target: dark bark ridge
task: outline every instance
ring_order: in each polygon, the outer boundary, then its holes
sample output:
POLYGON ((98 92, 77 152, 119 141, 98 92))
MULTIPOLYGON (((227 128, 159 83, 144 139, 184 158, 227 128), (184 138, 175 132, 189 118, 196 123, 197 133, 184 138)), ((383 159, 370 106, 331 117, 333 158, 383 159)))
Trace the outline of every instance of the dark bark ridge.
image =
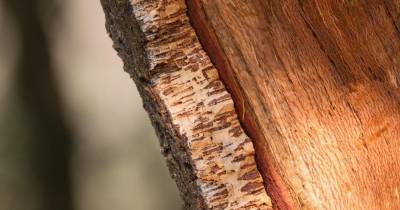
POLYGON ((106 28, 111 38, 114 42, 113 46, 123 61, 124 65, 124 70, 129 73, 135 83, 142 98, 144 108, 148 113, 152 122, 153 126, 160 141, 161 150, 166 159, 171 175, 175 179, 184 201, 184 209, 204 209, 206 206, 198 193, 199 191, 194 181, 195 177, 190 167, 190 161, 186 153, 185 145, 175 141, 178 137, 170 131, 174 129, 167 129, 166 126, 174 127, 171 125, 167 125, 163 122, 170 122, 170 120, 166 119, 167 115, 163 114, 165 108, 160 107, 160 103, 156 102, 148 88, 151 84, 149 76, 145 74, 148 65, 144 48, 144 36, 132 12, 132 7, 128 0, 101 0, 102 5, 106 16, 106 28))

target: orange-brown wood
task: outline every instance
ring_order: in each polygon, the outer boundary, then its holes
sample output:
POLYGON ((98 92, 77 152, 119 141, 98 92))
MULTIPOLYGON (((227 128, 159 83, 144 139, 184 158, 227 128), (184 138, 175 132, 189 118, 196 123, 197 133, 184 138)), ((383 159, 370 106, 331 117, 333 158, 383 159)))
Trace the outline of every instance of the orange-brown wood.
POLYGON ((345 1, 329 0, 267 0, 241 1, 187 0, 190 18, 200 40, 232 95, 242 123, 254 141, 258 166, 262 173, 268 193, 275 203, 275 207, 282 209, 400 209, 400 98, 399 91, 400 73, 400 0, 345 1))

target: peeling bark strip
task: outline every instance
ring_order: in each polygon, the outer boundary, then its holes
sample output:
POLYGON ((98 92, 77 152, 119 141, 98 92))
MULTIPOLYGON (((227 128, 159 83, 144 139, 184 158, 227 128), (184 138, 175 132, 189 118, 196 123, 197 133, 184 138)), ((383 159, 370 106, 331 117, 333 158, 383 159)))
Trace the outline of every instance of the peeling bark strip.
POLYGON ((197 209, 271 209, 271 202, 265 191, 262 179, 256 167, 252 142, 243 131, 238 120, 231 97, 220 80, 217 71, 202 48, 189 22, 184 0, 133 0, 130 5, 126 0, 102 0, 102 5, 106 14, 107 28, 114 42, 114 46, 124 61, 126 71, 130 72, 144 100, 144 106, 149 113, 158 135, 172 174, 176 180, 186 203, 186 208, 197 209))

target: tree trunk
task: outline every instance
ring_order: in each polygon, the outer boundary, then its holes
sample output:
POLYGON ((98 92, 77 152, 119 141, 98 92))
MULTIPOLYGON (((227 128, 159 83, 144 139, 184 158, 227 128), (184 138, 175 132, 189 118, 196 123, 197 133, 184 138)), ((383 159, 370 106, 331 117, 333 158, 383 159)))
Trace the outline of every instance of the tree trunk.
POLYGON ((131 74, 136 83, 159 137, 172 174, 179 186, 187 208, 196 209, 334 209, 399 209, 400 155, 400 95, 398 90, 400 81, 400 0, 347 1, 321 0, 248 1, 176 0, 102 0, 107 22, 107 27, 115 47, 125 64, 125 70, 131 74))
MULTIPOLYGON (((24 191, 20 197, 28 203, 19 205, 15 196, 10 195, 5 205, 9 204, 8 208, 17 209, 25 208, 47 210, 73 210, 70 163, 71 148, 73 137, 71 129, 66 121, 62 98, 59 92, 51 50, 50 41, 47 36, 46 25, 42 18, 54 5, 53 1, 35 0, 23 1, 1 0, 15 20, 15 27, 18 32, 19 48, 16 62, 15 79, 11 103, 12 107, 6 110, 12 110, 4 119, 13 119, 8 122, 11 126, 14 119, 19 125, 15 128, 6 126, 11 135, 11 139, 0 139, 1 141, 11 145, 5 147, 7 152, 2 154, 2 159, 12 161, 12 166, 26 172, 19 179, 25 179, 16 185, 8 183, 12 189, 8 189, 7 193, 24 191), (25 185, 24 181, 29 184, 25 185)), ((18 177, 17 173, 12 170, 7 173, 16 173, 12 175, 18 177)), ((59 17, 51 16, 53 21, 59 17)), ((8 187, 1 185, 2 190, 8 187)), ((5 172, 2 167, 1 175, 5 172)))

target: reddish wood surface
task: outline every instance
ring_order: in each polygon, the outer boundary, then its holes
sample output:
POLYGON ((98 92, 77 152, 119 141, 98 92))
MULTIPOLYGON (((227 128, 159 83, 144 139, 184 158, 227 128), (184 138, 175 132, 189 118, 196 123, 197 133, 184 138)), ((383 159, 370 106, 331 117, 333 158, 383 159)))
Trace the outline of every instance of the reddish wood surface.
POLYGON ((399 209, 400 159, 400 98, 399 91, 400 73, 400 0, 344 1, 325 0, 239 1, 188 0, 190 19, 204 48, 219 71, 228 89, 233 96, 242 123, 255 144, 258 166, 262 173, 268 193, 279 209, 399 209))

